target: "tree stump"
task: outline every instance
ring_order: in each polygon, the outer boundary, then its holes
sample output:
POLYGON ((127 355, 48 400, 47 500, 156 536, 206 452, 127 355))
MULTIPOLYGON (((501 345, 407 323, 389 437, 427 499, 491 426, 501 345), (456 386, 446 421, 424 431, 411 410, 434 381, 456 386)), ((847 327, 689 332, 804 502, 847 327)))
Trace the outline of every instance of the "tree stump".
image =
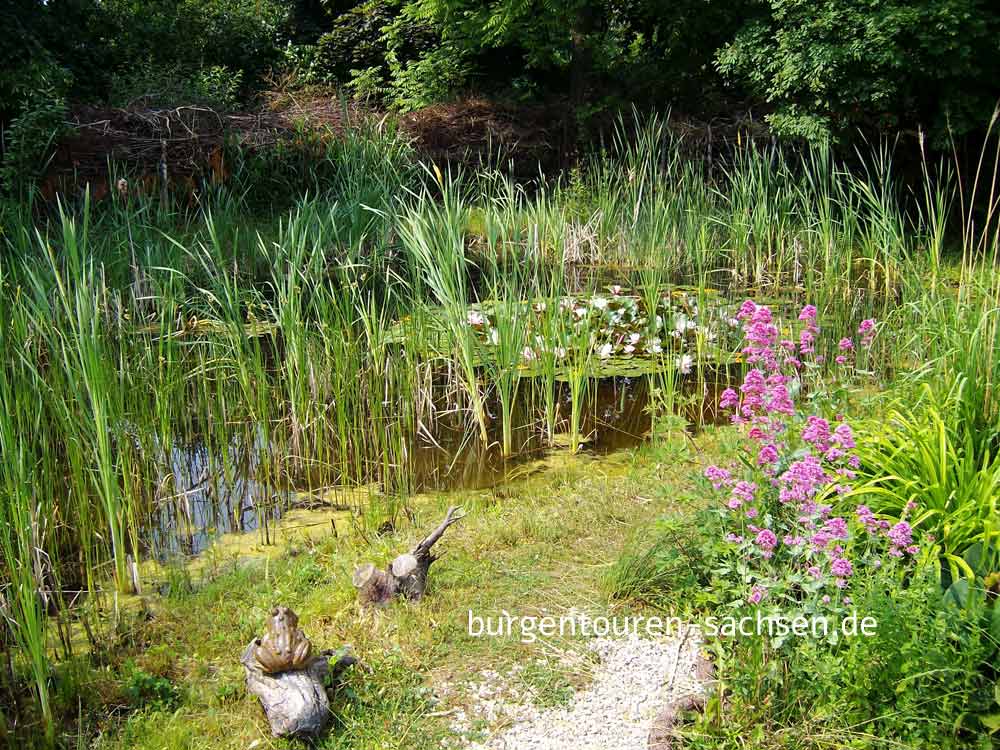
POLYGON ((265 673, 256 659, 255 652, 259 640, 255 638, 247 646, 241 658, 246 674, 246 683, 248 691, 259 698, 275 737, 316 737, 327 727, 331 718, 329 698, 326 691, 327 681, 335 684, 344 668, 358 662, 356 658, 348 654, 341 655, 331 667, 330 658, 337 654, 333 651, 325 651, 315 657, 303 668, 271 674, 265 673))
POLYGON ((353 582, 358 591, 358 598, 362 605, 372 605, 384 607, 397 595, 416 601, 422 598, 426 588, 427 577, 430 565, 438 558, 431 553, 431 548, 441 537, 448 527, 459 520, 464 516, 457 507, 450 507, 447 512, 444 520, 426 537, 409 552, 400 555, 384 570, 379 569, 371 562, 356 568, 353 575, 353 582))

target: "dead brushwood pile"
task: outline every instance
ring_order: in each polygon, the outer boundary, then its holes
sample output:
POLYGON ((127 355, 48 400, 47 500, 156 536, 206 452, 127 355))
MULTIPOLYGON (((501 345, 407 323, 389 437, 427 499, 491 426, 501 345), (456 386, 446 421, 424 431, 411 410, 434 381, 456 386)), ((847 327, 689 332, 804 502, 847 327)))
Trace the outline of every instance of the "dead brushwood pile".
POLYGON ((183 106, 170 109, 152 108, 137 104, 126 108, 81 107, 72 112, 65 135, 58 145, 42 184, 42 195, 50 199, 58 193, 70 194, 89 185, 93 199, 99 199, 113 188, 110 183, 122 175, 151 187, 150 183, 165 180, 175 186, 190 187, 202 180, 223 181, 227 175, 223 148, 227 139, 240 146, 251 149, 266 149, 292 132, 294 124, 286 114, 264 110, 253 113, 222 113, 202 106, 183 106), (119 173, 109 175, 109 165, 119 173))
MULTIPOLYGON (((162 193, 167 185, 172 192, 194 195, 205 182, 223 182, 228 178, 227 144, 251 153, 272 148, 281 141, 292 142, 306 131, 320 139, 338 136, 367 122, 382 127, 391 121, 411 143, 421 160, 471 169, 498 168, 528 181, 538 177, 539 169, 550 175, 566 165, 576 154, 562 109, 545 105, 516 105, 473 97, 434 105, 403 114, 391 113, 344 101, 333 92, 319 89, 310 91, 273 90, 263 95, 261 107, 251 112, 223 113, 201 105, 158 109, 140 101, 123 108, 81 107, 71 112, 65 136, 59 141, 41 185, 42 196, 51 200, 60 194, 81 197, 86 186, 95 200, 125 186, 115 184, 119 177, 128 176, 130 190, 162 193)), ((747 116, 740 115, 701 123, 681 116, 670 117, 669 130, 691 153, 706 156, 710 165, 714 155, 743 138, 763 138, 767 130, 747 116)))
POLYGON ((96 200, 119 188, 114 184, 123 174, 131 180, 130 188, 148 192, 161 190, 165 180, 172 190, 193 191, 204 181, 224 182, 228 175, 225 157, 227 143, 249 151, 269 149, 282 140, 292 140, 305 129, 322 137, 337 137, 367 121, 382 125, 391 119, 412 143, 419 157, 441 165, 458 164, 468 167, 522 165, 527 176, 537 176, 539 164, 555 166, 560 152, 555 121, 543 108, 513 108, 477 98, 436 105, 403 115, 381 112, 356 104, 348 104, 328 92, 298 92, 276 91, 267 93, 259 111, 226 114, 201 105, 154 109, 139 101, 124 108, 82 106, 71 112, 65 136, 59 141, 42 182, 41 195, 51 200, 58 194, 79 196, 87 185, 96 200), (116 174, 108 174, 111 164, 116 174))

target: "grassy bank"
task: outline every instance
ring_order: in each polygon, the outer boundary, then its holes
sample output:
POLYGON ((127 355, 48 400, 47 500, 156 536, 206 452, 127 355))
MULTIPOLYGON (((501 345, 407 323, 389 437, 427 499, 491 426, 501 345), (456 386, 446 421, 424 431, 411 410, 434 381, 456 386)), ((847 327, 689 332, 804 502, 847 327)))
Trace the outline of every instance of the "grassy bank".
POLYGON ((221 551, 215 569, 189 574, 190 588, 175 583, 171 594, 147 600, 148 615, 124 618, 119 630, 122 647, 103 671, 81 666, 78 681, 60 700, 83 702, 84 731, 97 734, 99 748, 173 748, 277 746, 254 700, 244 694, 239 652, 261 627, 274 600, 295 608, 314 643, 328 648, 350 643, 366 668, 355 667, 335 703, 336 726, 320 747, 385 748, 433 747, 448 736, 455 713, 473 699, 464 686, 486 668, 504 673, 517 663, 535 664, 525 679, 543 702, 565 700, 567 688, 587 682, 587 668, 562 665, 560 654, 581 649, 579 641, 551 639, 527 647, 515 637, 477 639, 468 635, 467 612, 498 617, 503 611, 531 615, 577 607, 596 617, 618 606, 609 596, 608 571, 625 544, 659 513, 700 503, 690 480, 705 453, 716 455, 716 438, 706 434, 693 442, 679 435, 670 447, 621 455, 611 460, 563 453, 533 467, 533 475, 510 483, 501 491, 456 491, 413 498, 415 518, 393 534, 366 540, 347 534, 294 543, 265 561, 246 559, 234 567, 221 551), (469 515, 445 537, 446 556, 432 569, 431 588, 424 602, 375 613, 359 611, 350 578, 353 565, 373 559, 380 565, 417 540, 454 503, 460 503, 469 515))

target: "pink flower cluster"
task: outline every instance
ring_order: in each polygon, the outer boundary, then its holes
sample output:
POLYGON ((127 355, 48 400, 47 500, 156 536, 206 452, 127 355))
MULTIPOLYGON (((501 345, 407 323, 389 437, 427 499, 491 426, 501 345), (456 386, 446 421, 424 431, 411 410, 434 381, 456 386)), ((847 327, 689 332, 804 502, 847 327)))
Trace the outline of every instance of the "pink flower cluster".
MULTIPOLYGON (((844 337, 839 341, 838 346, 839 353, 835 356, 835 362, 839 365, 847 365, 852 364, 852 359, 856 349, 854 340, 848 337, 844 337)), ((860 324, 857 332, 860 337, 860 344, 862 348, 869 348, 873 342, 876 330, 876 324, 874 319, 865 319, 860 324)))
MULTIPOLYGON (((888 554, 893 557, 900 558, 906 555, 915 555, 919 553, 919 546, 913 543, 913 530, 909 523, 902 519, 892 526, 888 520, 876 518, 871 510, 865 505, 858 505, 855 512, 858 519, 872 536, 882 536, 889 540, 888 554)), ((906 507, 907 512, 916 508, 915 504, 911 502, 906 507)))
MULTIPOLYGON (((765 561, 747 600, 754 605, 763 600, 780 575, 802 573, 814 592, 821 592, 828 584, 842 590, 848 587, 856 566, 847 553, 851 537, 848 519, 832 515, 832 508, 819 499, 830 493, 845 493, 859 464, 852 427, 838 415, 836 424, 817 414, 801 415, 796 408, 794 395, 802 389, 801 374, 805 361, 822 362, 816 350, 820 330, 815 306, 807 305, 800 310, 797 344, 790 338, 781 338, 781 328, 768 307, 746 300, 735 317, 742 323, 745 342, 743 352, 750 367, 739 389, 727 388, 721 395, 720 408, 731 411, 733 423, 743 426, 747 440, 748 465, 753 466, 757 481, 735 478, 729 470, 712 465, 704 473, 715 489, 729 492, 725 503, 737 528, 727 532, 725 539, 746 557, 765 561), (748 523, 759 516, 767 520, 763 527, 748 523)), ((917 549, 912 543, 912 529, 903 521, 889 528, 888 522, 876 519, 865 506, 857 507, 857 520, 871 535, 888 539, 890 555, 914 554, 917 549)), ((864 320, 857 330, 864 348, 871 345, 876 329, 874 320, 864 320)), ((845 337, 838 343, 838 363, 847 364, 855 351, 855 342, 845 337)), ((828 603, 831 599, 826 593, 818 599, 828 603)))

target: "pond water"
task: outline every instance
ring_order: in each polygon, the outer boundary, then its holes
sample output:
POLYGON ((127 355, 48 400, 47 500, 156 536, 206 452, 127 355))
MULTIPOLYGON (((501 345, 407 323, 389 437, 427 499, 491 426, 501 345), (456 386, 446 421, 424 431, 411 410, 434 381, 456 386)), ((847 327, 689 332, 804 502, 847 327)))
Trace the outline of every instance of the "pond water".
MULTIPOLYGON (((327 508, 360 514, 364 510, 355 490, 360 487, 401 507, 409 494, 457 489, 485 489, 508 482, 524 464, 576 444, 581 451, 599 455, 633 447, 650 437, 654 413, 673 408, 693 429, 719 420, 718 393, 739 378, 742 365, 732 355, 739 331, 732 318, 734 304, 718 293, 696 294, 676 288, 660 297, 651 311, 640 298, 613 285, 595 293, 561 298, 548 306, 537 301, 470 305, 464 325, 476 344, 476 367, 485 386, 483 435, 470 421, 469 408, 456 406, 454 381, 436 372, 424 387, 432 407, 383 441, 361 447, 362 456, 324 455, 292 470, 282 465, 289 449, 268 444, 251 424, 222 449, 196 437, 173 445, 159 461, 162 466, 153 512, 145 519, 142 541, 146 555, 160 559, 197 555, 222 534, 254 532, 267 544, 274 524, 291 510, 327 508), (523 361, 513 363, 520 383, 509 417, 511 450, 505 454, 501 403, 488 379, 497 372, 496 328, 514 308, 526 321, 523 361), (579 432, 570 440, 571 391, 567 375, 573 358, 571 341, 582 341, 587 352, 584 395, 579 401, 579 432), (565 348, 542 337, 546 316, 563 327, 565 348), (552 364, 547 376, 540 364, 547 356, 552 364), (553 394, 547 404, 542 404, 541 392, 553 394), (669 381, 664 381, 664 370, 673 371, 669 381), (592 332, 581 340, 575 331, 592 332)), ((404 347, 422 341, 420 356, 428 362, 448 361, 452 325, 433 310, 416 322, 404 318, 388 332, 393 346, 404 347), (416 337, 409 326, 422 326, 416 337)), ((331 453, 359 452, 350 444, 331 453)))
MULTIPOLYGON (((265 479, 260 469, 268 448, 259 440, 231 444, 225 454, 211 451, 202 441, 172 446, 162 484, 170 490, 162 494, 144 536, 150 554, 159 559, 199 554, 216 539, 225 534, 259 532, 266 544, 272 526, 292 509, 356 510, 357 495, 349 488, 310 482, 296 486, 265 479)), ((440 419, 433 434, 416 436, 407 450, 408 466, 400 469, 410 475, 410 490, 415 493, 461 489, 486 489, 506 483, 527 463, 544 457, 548 452, 568 450, 570 398, 566 384, 557 384, 558 417, 551 437, 541 420, 529 416, 525 397, 518 400, 524 419, 514 430, 515 454, 505 457, 501 449, 501 432, 496 403, 487 402, 487 445, 468 430, 465 421, 440 419)), ((581 422, 582 452, 605 454, 639 445, 649 437, 652 424, 651 384, 647 376, 628 377, 620 376, 594 380, 583 408, 581 422)), ((688 379, 681 384, 678 410, 692 429, 718 418, 716 407, 719 382, 688 379)), ((372 492, 383 492, 375 481, 372 492)))

